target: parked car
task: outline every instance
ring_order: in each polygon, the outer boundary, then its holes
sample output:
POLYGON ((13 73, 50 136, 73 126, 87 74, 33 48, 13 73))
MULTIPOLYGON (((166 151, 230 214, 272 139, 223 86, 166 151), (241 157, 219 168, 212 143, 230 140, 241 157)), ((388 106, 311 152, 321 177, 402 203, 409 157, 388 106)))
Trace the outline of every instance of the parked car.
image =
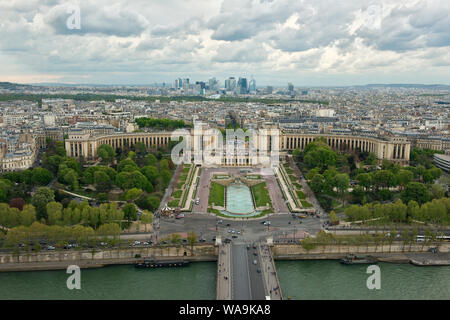
POLYGON ((232 235, 232 238, 238 238, 238 236, 234 235, 232 235))
POLYGON ((184 214, 180 214, 176 216, 176 219, 180 219, 184 218, 184 214))
POLYGON ((50 251, 57 249, 53 246, 49 246, 48 245, 47 250, 51 250, 50 251))

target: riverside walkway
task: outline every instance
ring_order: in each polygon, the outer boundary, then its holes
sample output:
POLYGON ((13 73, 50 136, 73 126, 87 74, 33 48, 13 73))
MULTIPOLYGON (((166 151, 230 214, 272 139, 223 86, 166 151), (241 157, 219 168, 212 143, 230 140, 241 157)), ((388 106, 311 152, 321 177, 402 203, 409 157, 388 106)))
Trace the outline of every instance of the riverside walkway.
POLYGON ((262 244, 233 243, 219 246, 219 251, 217 285, 217 300, 264 300, 269 299, 278 300, 282 300, 282 292, 269 246, 262 244))

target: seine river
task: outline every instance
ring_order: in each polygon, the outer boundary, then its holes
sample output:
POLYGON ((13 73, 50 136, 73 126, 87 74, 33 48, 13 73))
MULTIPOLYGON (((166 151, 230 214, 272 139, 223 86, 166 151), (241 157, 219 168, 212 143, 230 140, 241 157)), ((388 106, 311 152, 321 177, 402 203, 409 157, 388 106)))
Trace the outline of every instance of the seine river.
MULTIPOLYGON (((64 270, 54 271, 16 272, 0 273, 0 299, 164 299, 196 299, 201 300, 216 299, 216 264, 212 262, 195 262, 184 268, 162 269, 136 269, 133 265, 110 266, 98 269, 82 269, 81 274, 81 290, 67 290, 66 281, 69 275, 64 270)), ((366 281, 369 276, 364 265, 341 265, 337 261, 325 260, 322 261, 280 261, 276 262, 284 296, 293 299, 450 299, 450 267, 418 267, 407 264, 396 264, 380 263, 381 275, 381 290, 367 290, 366 281)))
POLYGON ((335 260, 317 260, 313 261, 277 261, 276 264, 284 297, 289 297, 294 300, 303 299, 390 299, 394 300, 403 299, 450 299, 450 266, 436 266, 420 267, 407 264, 378 263, 381 275, 381 288, 377 290, 368 290, 366 283, 370 274, 366 273, 368 265, 343 265, 335 260))

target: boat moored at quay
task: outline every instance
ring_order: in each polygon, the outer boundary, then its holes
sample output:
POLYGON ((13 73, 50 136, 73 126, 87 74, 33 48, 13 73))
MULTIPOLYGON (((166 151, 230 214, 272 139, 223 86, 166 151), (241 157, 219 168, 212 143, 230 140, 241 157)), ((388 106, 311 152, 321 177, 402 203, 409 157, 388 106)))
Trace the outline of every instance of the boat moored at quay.
POLYGON ((164 261, 144 260, 138 260, 135 265, 136 268, 154 268, 175 267, 184 267, 189 265, 189 261, 164 261))

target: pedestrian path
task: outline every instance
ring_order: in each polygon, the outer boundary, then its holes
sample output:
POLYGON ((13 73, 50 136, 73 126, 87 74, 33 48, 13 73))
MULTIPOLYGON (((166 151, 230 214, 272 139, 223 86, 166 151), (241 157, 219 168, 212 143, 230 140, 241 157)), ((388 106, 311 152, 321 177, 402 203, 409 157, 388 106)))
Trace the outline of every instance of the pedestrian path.
POLYGON ((182 211, 190 211, 191 209, 191 205, 193 200, 194 194, 197 188, 197 181, 199 176, 200 168, 199 166, 196 166, 194 170, 195 170, 194 177, 193 175, 192 181, 189 187, 189 190, 188 195, 186 200, 185 205, 181 210, 182 211))
POLYGON ((276 269, 273 257, 269 246, 264 244, 258 244, 258 249, 260 257, 261 263, 261 268, 263 275, 264 282, 265 286, 266 296, 270 297, 270 300, 282 300, 283 298, 280 283, 276 269))
POLYGON ((231 244, 220 245, 219 248, 218 262, 217 275, 217 285, 216 296, 217 300, 231 300, 232 296, 231 289, 231 244))

